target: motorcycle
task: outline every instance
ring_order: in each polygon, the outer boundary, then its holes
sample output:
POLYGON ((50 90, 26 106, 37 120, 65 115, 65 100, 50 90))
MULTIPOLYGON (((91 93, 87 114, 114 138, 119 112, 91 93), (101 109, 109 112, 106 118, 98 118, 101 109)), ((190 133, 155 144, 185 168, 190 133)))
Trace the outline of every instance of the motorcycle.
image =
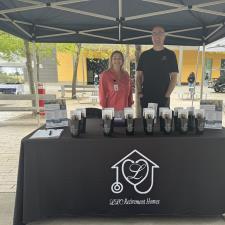
POLYGON ((216 81, 214 87, 215 92, 221 92, 225 93, 225 76, 220 76, 216 81))
POLYGON ((215 93, 216 92, 220 92, 225 93, 225 83, 221 84, 216 83, 214 86, 215 93))

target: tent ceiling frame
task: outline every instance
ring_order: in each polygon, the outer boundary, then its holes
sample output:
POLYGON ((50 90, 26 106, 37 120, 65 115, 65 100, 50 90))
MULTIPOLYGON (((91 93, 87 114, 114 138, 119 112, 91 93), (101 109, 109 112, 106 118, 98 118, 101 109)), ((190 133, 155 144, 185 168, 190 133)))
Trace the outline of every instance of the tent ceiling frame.
MULTIPOLYGON (((175 7, 174 9, 170 9, 141 15, 131 16, 126 18, 126 21, 138 19, 155 16, 165 14, 169 14, 178 12, 186 10, 192 10, 197 12, 206 13, 219 16, 225 16, 225 13, 206 9, 203 9, 203 7, 211 6, 212 5, 221 4, 225 2, 224 0, 222 0, 201 4, 199 4, 186 6, 179 4, 171 3, 163 1, 157 0, 144 0, 142 1, 148 2, 175 7)), ((90 16, 103 19, 114 21, 116 20, 116 18, 103 15, 89 12, 65 7, 62 7, 62 5, 74 3, 80 3, 78 2, 89 1, 87 0, 66 0, 68 1, 64 1, 54 2, 50 4, 40 3, 42 2, 30 1, 29 3, 33 5, 31 6, 19 7, 18 8, 10 9, 0 10, 0 14, 4 14, 23 11, 38 9, 48 7, 73 13, 90 16)), ((26 0, 18 0, 24 2, 28 3, 28 1, 26 0)))
POLYGON ((194 6, 201 8, 210 6, 214 5, 212 6, 225 3, 225 0, 219 0, 217 1, 213 1, 205 3, 197 4, 194 6))
MULTIPOLYGON (((109 30, 117 28, 117 26, 113 26, 111 27, 101 28, 88 30, 84 30, 79 32, 71 30, 66 30, 66 32, 64 33, 53 34, 47 35, 36 36, 36 39, 47 38, 52 37, 63 36, 76 34, 80 34, 84 35, 84 33, 86 34, 90 32, 98 31, 109 30)), ((102 38, 106 39, 108 37, 102 36, 102 38)))
POLYGON ((196 27, 194 28, 190 28, 178 30, 170 31, 166 32, 170 34, 176 33, 180 33, 189 31, 200 30, 204 28, 202 27, 196 27))
POLYGON ((118 8, 119 14, 118 12, 119 16, 119 20, 118 29, 119 33, 118 34, 119 38, 118 38, 120 42, 122 38, 122 33, 121 32, 122 28, 122 24, 120 23, 122 23, 121 18, 122 20, 122 10, 123 12, 122 4, 122 0, 118 0, 118 8))
POLYGON ((193 6, 192 11, 194 11, 204 13, 218 16, 222 16, 225 17, 225 13, 221 12, 215 11, 204 9, 197 7, 193 6))
POLYGON ((51 8, 52 8, 68 12, 72 13, 79 14, 83 15, 97 18, 102 19, 113 21, 117 20, 115 19, 117 18, 112 17, 99 14, 95 13, 93 13, 85 11, 74 9, 69 8, 60 6, 51 6, 51 8))
MULTIPOLYGON (((177 8, 185 5, 175 3, 165 2, 167 1, 155 0, 141 0, 143 1, 157 4, 162 5, 174 7, 178 7, 177 8)), ((225 3, 225 0, 217 0, 219 1, 214 1, 206 3, 197 4, 194 6, 201 8, 210 6, 215 5, 221 4, 225 3)))
MULTIPOLYGON (((15 22, 19 24, 28 25, 29 26, 33 26, 33 24, 31 23, 18 20, 13 20, 15 22)), ((0 18, 0 22, 1 21, 11 22, 12 20, 13 19, 8 18, 10 19, 4 18, 0 18)))
POLYGON ((0 10, 0 14, 5 14, 17 12, 27 11, 31 10, 44 8, 47 7, 46 4, 42 3, 38 5, 29 6, 21 7, 10 9, 8 9, 0 10))
POLYGON ((109 40, 117 42, 119 40, 117 39, 104 36, 96 35, 88 33, 83 32, 79 32, 79 34, 80 34, 92 37, 96 37, 97 38, 109 40))
POLYGON ((139 15, 137 15, 128 17, 127 16, 125 20, 128 21, 140 19, 152 17, 162 15, 175 13, 183 11, 188 11, 186 10, 193 11, 209 14, 217 16, 220 16, 225 17, 225 13, 216 11, 208 10, 197 7, 188 8, 190 7, 188 6, 183 6, 185 7, 174 8, 176 9, 171 9, 155 12, 139 15))
POLYGON ((188 7, 184 6, 185 7, 174 8, 176 9, 171 9, 155 12, 139 15, 132 16, 128 17, 125 18, 125 21, 128 21, 140 19, 152 17, 160 15, 170 14, 183 11, 188 9, 188 7))
POLYGON ((26 11, 31 10, 43 8, 51 8, 68 12, 78 14, 84 15, 107 20, 114 21, 116 20, 116 18, 99 14, 75 9, 72 9, 67 7, 63 7, 62 5, 74 3, 78 3, 86 1, 90 1, 88 0, 66 0, 68 1, 53 2, 50 4, 47 3, 47 4, 39 2, 39 3, 35 1, 35 4, 34 1, 30 2, 31 6, 20 7, 12 9, 0 10, 0 14, 5 14, 9 13, 26 11))
POLYGON ((177 7, 178 8, 183 6, 185 5, 173 3, 159 0, 141 0, 145 2, 153 3, 157 4, 162 5, 173 7, 177 7))
POLYGON ((18 0, 19 1, 30 4, 32 4, 31 6, 17 7, 18 8, 8 9, 0 10, 0 14, 4 14, 18 12, 26 11, 31 10, 43 8, 59 6, 67 4, 72 4, 89 1, 90 0, 69 0, 65 1, 53 2, 51 4, 34 1, 18 0))
POLYGON ((187 36, 179 35, 177 35, 168 33, 165 35, 172 37, 183 39, 194 40, 199 41, 203 40, 200 38, 196 38, 187 36))
POLYGON ((83 32, 68 32, 64 33, 61 33, 49 35, 41 35, 36 37, 36 39, 48 38, 53 37, 65 36, 70 35, 75 35, 79 34, 89 36, 98 38, 103 39, 114 41, 118 41, 118 39, 116 39, 104 36, 96 35, 83 32))
MULTIPOLYGON (((178 35, 171 34, 167 34, 167 36, 175 37, 176 38, 185 39, 197 41, 201 41, 203 39, 190 37, 186 36, 178 35)), ((130 38, 123 39, 123 41, 128 41, 137 39, 141 39, 149 37, 149 39, 152 35, 150 34, 148 35, 139 36, 130 38)))
MULTIPOLYGON (((58 5, 63 5, 77 3, 89 1, 91 0, 64 0, 66 1, 61 1, 53 3, 55 2, 51 3, 53 4, 58 5)), ((41 4, 43 3, 39 1, 29 0, 17 0, 17 1, 30 4, 37 5, 41 4)))
POLYGON ((136 31, 147 33, 153 34, 152 33, 150 30, 146 30, 132 27, 127 26, 123 26, 124 29, 136 31))
POLYGON ((112 26, 110 27, 98 28, 94 29, 84 30, 81 31, 84 32, 88 32, 86 33, 91 32, 101 31, 114 29, 119 27, 117 26, 112 26))
MULTIPOLYGON (((115 26, 103 28, 93 29, 81 31, 77 31, 59 28, 36 24, 35 27, 39 27, 49 29, 61 31, 65 32, 66 33, 61 33, 49 35, 43 35, 35 37, 38 39, 60 36, 63 36, 75 34, 80 34, 94 37, 104 39, 115 41, 119 41, 118 40, 113 38, 97 35, 92 34, 88 34, 88 32, 101 31, 106 30, 118 28, 115 26)), ((189 31, 193 30, 202 29, 202 27, 194 27, 196 28, 191 28, 179 30, 171 31, 167 32, 167 35, 173 37, 180 38, 184 39, 184 38, 192 40, 200 41, 202 39, 179 35, 174 35, 174 33, 189 31)), ((138 39, 142 39, 147 37, 151 37, 151 31, 135 28, 124 26, 122 27, 125 29, 133 30, 137 31, 149 33, 149 35, 144 35, 131 38, 122 39, 124 40, 122 41, 126 41, 138 39)), ((206 28, 217 27, 212 33, 205 38, 205 40, 206 40, 214 34, 224 26, 224 23, 220 24, 218 24, 206 26, 206 28)), ((21 24, 32 25, 33 27, 33 24, 21 21, 14 21, 14 26, 15 24, 19 25, 15 22, 23 23, 21 24)), ((0 20, 9 21, 13 21, 8 17, 6 18, 0 18, 0 20)), ((25 31, 27 35, 31 38, 30 34, 26 32, 23 28, 19 27, 24 31, 25 31)))
POLYGON ((42 2, 39 2, 32 0, 16 0, 20 2, 36 5, 38 5, 42 2))
POLYGON ((55 37, 63 36, 77 34, 77 32, 65 32, 67 33, 62 33, 47 35, 41 35, 36 37, 36 39, 46 38, 55 37))
POLYGON ((207 36, 206 35, 205 40, 207 40, 216 33, 224 27, 224 24, 222 24, 219 26, 207 36))
MULTIPOLYGON (((177 33, 190 31, 199 30, 203 29, 203 27, 199 26, 200 27, 195 27, 191 28, 183 29, 171 31, 168 31, 167 34, 170 34, 177 33)), ((122 27, 129 30, 140 31, 140 32, 153 33, 149 30, 146 30, 138 28, 136 28, 128 26, 124 26, 122 27)), ((224 25, 224 23, 221 23, 217 24, 206 26, 206 28, 212 28, 222 26, 224 25)))
POLYGON ((36 25, 32 24, 32 26, 38 27, 51 30, 61 31, 70 33, 71 32, 76 32, 74 30, 66 29, 55 27, 43 25, 35 24, 36 25))
MULTIPOLYGON (((39 39, 53 37, 69 35, 78 34, 104 39, 115 41, 123 41, 139 39, 149 37, 151 37, 151 31, 146 30, 127 26, 122 26, 122 20, 128 21, 138 19, 155 16, 163 14, 169 14, 186 10, 191 10, 204 13, 208 13, 214 15, 221 16, 225 16, 225 13, 204 9, 202 8, 208 6, 225 3, 225 0, 219 0, 217 1, 189 6, 186 6, 179 4, 172 3, 160 0, 141 0, 143 1, 163 5, 172 7, 176 7, 174 9, 170 9, 157 12, 150 13, 123 18, 122 15, 123 8, 122 0, 118 0, 118 10, 119 18, 116 18, 94 13, 84 11, 80 10, 72 9, 66 7, 62 7, 62 5, 91 1, 89 0, 68 0, 64 1, 54 2, 50 4, 46 4, 38 1, 30 0, 16 0, 22 2, 32 4, 32 6, 20 7, 12 9, 8 9, 0 10, 0 14, 5 18, 0 18, 0 21, 9 21, 18 29, 31 39, 35 38, 39 39), (44 8, 48 7, 73 13, 85 15, 112 21, 118 22, 118 25, 109 27, 77 31, 66 29, 49 26, 34 24, 27 22, 16 20, 11 19, 7 14, 8 13, 31 10, 36 9, 44 8), (24 29, 19 24, 59 31, 64 33, 51 34, 47 35, 33 36, 24 29), (150 35, 145 35, 122 39, 122 28, 132 30, 148 33, 150 35), (108 30, 118 28, 118 39, 108 37, 94 34, 90 34, 91 32, 108 30)), ((216 29, 206 36, 201 39, 199 38, 185 36, 175 34, 178 33, 194 30, 203 29, 203 27, 197 27, 171 31, 167 32, 167 36, 179 38, 199 41, 203 40, 206 41, 211 37, 217 32, 224 27, 224 23, 219 23, 221 24, 217 24, 206 26, 205 28, 215 27, 216 29)))
POLYGON ((140 39, 149 38, 153 35, 150 34, 149 35, 137 36, 138 37, 126 38, 122 40, 124 41, 128 41, 140 39))
POLYGON ((126 18, 127 22, 129 20, 140 19, 148 17, 156 16, 165 14, 169 14, 178 12, 186 10, 192 10, 197 12, 206 13, 213 15, 221 16, 225 16, 225 13, 220 12, 211 10, 203 9, 203 7, 205 7, 225 3, 225 0, 221 0, 207 3, 202 4, 190 5, 184 6, 186 5, 171 3, 167 2, 158 0, 141 0, 143 1, 157 4, 162 5, 173 7, 175 7, 174 9, 170 9, 157 12, 150 13, 128 17, 126 18))
POLYGON ((14 21, 10 19, 7 15, 3 14, 2 14, 5 18, 9 20, 15 27, 21 31, 30 38, 32 38, 32 35, 31 35, 19 25, 14 21))

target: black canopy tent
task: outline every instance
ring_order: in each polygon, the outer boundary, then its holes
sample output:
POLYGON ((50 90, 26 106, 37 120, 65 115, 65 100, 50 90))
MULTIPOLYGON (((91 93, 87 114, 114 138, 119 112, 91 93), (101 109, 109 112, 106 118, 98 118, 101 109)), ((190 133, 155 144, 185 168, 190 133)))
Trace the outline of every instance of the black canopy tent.
POLYGON ((225 32, 224 21, 225 23, 225 0, 171 0, 167 1, 163 0, 10 0, 8 1, 0 0, 0 29, 25 39, 37 42, 66 42, 89 43, 109 43, 140 44, 150 44, 151 29, 156 23, 165 26, 167 33, 166 45, 181 45, 198 46, 212 42, 224 36, 225 32))
MULTIPOLYGON (((163 0, 7 0, 0 0, 0 29, 33 42, 64 42, 87 43, 103 43, 126 44, 151 44, 151 28, 156 24, 164 26, 167 32, 166 45, 203 46, 203 56, 202 65, 204 65, 204 56, 205 45, 224 37, 225 31, 225 0, 171 0, 167 1, 163 0)), ((203 67, 202 74, 204 74, 204 66, 203 67)), ((202 87, 201 89, 201 98, 202 96, 202 87)))

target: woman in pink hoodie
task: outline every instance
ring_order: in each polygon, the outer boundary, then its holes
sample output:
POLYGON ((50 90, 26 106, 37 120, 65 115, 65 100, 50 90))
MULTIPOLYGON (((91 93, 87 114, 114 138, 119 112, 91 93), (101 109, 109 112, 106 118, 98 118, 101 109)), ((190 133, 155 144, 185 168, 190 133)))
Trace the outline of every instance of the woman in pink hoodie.
POLYGON ((109 69, 100 74, 99 87, 99 95, 100 105, 104 108, 109 108, 107 107, 114 108, 116 112, 117 111, 121 111, 126 107, 131 107, 133 103, 132 92, 132 86, 130 78, 128 72, 123 69, 124 61, 124 57, 121 51, 114 51, 111 56, 110 59, 110 65, 109 69))

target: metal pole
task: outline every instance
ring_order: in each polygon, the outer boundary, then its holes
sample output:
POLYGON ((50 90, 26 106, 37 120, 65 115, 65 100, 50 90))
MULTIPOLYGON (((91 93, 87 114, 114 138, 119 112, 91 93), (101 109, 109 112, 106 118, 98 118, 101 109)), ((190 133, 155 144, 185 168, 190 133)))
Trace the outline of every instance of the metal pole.
POLYGON ((37 79, 37 72, 36 57, 35 45, 35 41, 33 41, 32 44, 32 53, 34 66, 33 69, 34 78, 35 90, 35 104, 37 116, 38 128, 40 125, 40 115, 39 100, 38 90, 37 79))
MULTIPOLYGON (((119 0, 118 4, 119 6, 119 19, 120 21, 122 17, 122 0, 119 0)), ((119 31, 119 35, 118 33, 119 38, 118 38, 120 42, 121 40, 121 30, 122 26, 121 25, 121 21, 119 23, 119 28, 118 26, 119 31)))
POLYGON ((199 60, 200 46, 198 47, 197 58, 196 71, 195 75, 196 73, 196 82, 197 80, 198 74, 199 60))
POLYGON ((200 96, 200 100, 202 100, 203 94, 203 85, 204 81, 205 69, 205 42, 203 43, 202 56, 202 70, 201 83, 200 96))
POLYGON ((179 69, 179 74, 178 85, 181 86, 181 79, 183 67, 183 46, 180 46, 179 49, 179 61, 178 65, 179 69))
POLYGON ((198 76, 198 70, 199 64, 199 60, 200 46, 198 48, 197 56, 197 60, 195 74, 195 75, 194 90, 191 96, 192 104, 192 108, 193 106, 194 97, 196 89, 196 84, 198 76))
MULTIPOLYGON (((85 57, 84 54, 81 54, 82 58, 82 72, 83 70, 82 75, 82 79, 83 87, 85 84, 85 82, 84 79, 85 81, 84 76, 84 72, 86 68, 87 71, 87 65, 85 68, 84 64, 84 57, 85 57)), ((87 58, 85 58, 85 59, 86 59, 87 58)))

